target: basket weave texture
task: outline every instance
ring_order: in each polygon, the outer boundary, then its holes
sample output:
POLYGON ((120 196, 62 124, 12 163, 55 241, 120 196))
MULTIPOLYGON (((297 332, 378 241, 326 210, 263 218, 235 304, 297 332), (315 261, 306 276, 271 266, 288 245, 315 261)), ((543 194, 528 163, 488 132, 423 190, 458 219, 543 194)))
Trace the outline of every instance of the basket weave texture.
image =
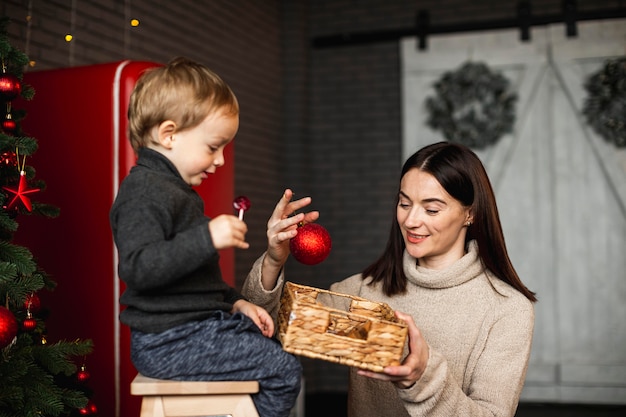
POLYGON ((400 365, 408 330, 406 323, 396 318, 393 311, 387 304, 370 301, 362 298, 307 286, 286 282, 281 299, 281 305, 278 317, 278 335, 284 350, 294 354, 373 371, 380 372, 387 366, 400 365), (328 306, 344 306, 345 310, 328 306))

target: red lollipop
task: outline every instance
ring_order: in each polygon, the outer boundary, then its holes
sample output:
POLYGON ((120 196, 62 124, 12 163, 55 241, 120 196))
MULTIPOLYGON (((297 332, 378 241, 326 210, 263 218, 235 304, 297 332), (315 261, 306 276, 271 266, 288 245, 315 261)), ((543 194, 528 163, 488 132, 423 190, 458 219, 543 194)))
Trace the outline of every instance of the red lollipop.
POLYGON ((239 219, 243 221, 243 215, 245 211, 249 210, 250 206, 251 208, 251 203, 249 199, 245 196, 240 196, 236 198, 235 198, 233 202, 233 205, 235 209, 239 211, 239 219))

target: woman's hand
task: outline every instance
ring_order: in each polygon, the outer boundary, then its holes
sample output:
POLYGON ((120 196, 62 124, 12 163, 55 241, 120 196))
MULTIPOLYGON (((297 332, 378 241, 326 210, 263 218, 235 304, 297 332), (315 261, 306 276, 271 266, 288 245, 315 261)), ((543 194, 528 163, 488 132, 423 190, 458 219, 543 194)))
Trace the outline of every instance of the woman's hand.
POLYGON ((272 337, 274 333, 274 324, 272 319, 268 312, 261 307, 242 299, 235 302, 233 306, 232 313, 239 312, 249 317, 257 326, 265 337, 272 337))
POLYGON ((416 383, 421 377, 427 365, 429 356, 429 347, 422 335, 419 329, 415 324, 411 316, 400 312, 396 312, 396 317, 406 322, 408 327, 409 353, 401 365, 385 367, 382 373, 373 372, 359 369, 358 374, 364 376, 385 381, 391 381, 397 386, 405 389, 410 387, 416 383))
POLYGON ((297 235, 297 228, 299 223, 310 223, 316 221, 319 217, 319 211, 314 211, 294 214, 299 210, 309 205, 312 201, 310 197, 305 197, 291 202, 294 193, 289 189, 286 189, 283 195, 277 204, 267 224, 268 251, 263 261, 262 278, 263 286, 269 290, 274 287, 279 274, 290 253, 289 246, 289 240, 297 235))

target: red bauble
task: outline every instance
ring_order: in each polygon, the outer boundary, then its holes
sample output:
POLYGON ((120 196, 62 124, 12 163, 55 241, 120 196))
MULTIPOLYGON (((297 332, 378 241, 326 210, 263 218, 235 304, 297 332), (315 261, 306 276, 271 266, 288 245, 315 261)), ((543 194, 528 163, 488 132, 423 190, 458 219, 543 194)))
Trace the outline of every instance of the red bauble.
POLYGON ((0 306, 0 349, 6 347, 12 342, 15 337, 17 333, 18 328, 16 319, 12 312, 8 309, 4 307, 0 306))
POLYGON ((79 410, 80 415, 93 415, 97 414, 98 411, 96 405, 90 400, 89 400, 86 406, 80 409, 79 410))
POLYGON ((77 373, 76 376, 76 378, 79 382, 84 383, 88 381, 90 377, 90 375, 89 371, 87 371, 85 366, 83 365, 77 373))
POLYGON ((309 223, 297 228, 298 234, 290 240, 290 247, 291 253, 296 260, 306 265, 314 265, 320 263, 329 255, 332 244, 330 236, 327 230, 322 226, 315 223, 309 223))
POLYGON ((6 132, 7 133, 14 133, 17 127, 17 126, 16 122, 12 119, 11 118, 7 118, 2 121, 2 130, 6 132))
POLYGON ((0 97, 2 97, 3 101, 10 101, 14 99, 21 91, 21 83, 19 79, 15 75, 4 73, 0 74, 0 97))
POLYGON ((35 319, 31 317, 29 318, 24 319, 22 326, 25 331, 31 331, 35 329, 37 325, 36 319, 35 319))
POLYGON ((25 310, 32 312, 30 313, 35 313, 39 312, 41 306, 41 302, 40 299, 37 294, 33 293, 29 295, 28 295, 25 300, 23 305, 25 310))
POLYGON ((17 167, 17 158, 16 153, 11 151, 8 151, 1 154, 0 155, 0 165, 8 167, 17 167))

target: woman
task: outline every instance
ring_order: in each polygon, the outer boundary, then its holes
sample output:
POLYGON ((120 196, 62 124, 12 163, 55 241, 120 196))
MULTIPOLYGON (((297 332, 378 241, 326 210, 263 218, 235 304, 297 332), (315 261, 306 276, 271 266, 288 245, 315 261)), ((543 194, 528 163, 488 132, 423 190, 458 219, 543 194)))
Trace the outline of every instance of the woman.
MULTIPOLYGON (((476 155, 464 146, 443 142, 426 146, 410 157, 402 168, 395 216, 386 247, 381 257, 363 271, 331 286, 332 291, 354 295, 389 304, 409 326, 408 353, 400 366, 387 366, 382 374, 350 368, 348 415, 353 417, 408 416, 514 416, 522 389, 530 353, 534 320, 533 303, 536 297, 520 280, 508 256, 492 188, 484 167, 476 155)), ((282 268, 289 254, 289 239, 297 234, 297 223, 315 221, 319 215, 316 211, 288 217, 311 202, 308 198, 290 202, 292 193, 287 189, 268 223, 268 250, 254 265, 244 285, 243 293, 252 301, 264 307, 275 316, 284 279, 282 268)))

